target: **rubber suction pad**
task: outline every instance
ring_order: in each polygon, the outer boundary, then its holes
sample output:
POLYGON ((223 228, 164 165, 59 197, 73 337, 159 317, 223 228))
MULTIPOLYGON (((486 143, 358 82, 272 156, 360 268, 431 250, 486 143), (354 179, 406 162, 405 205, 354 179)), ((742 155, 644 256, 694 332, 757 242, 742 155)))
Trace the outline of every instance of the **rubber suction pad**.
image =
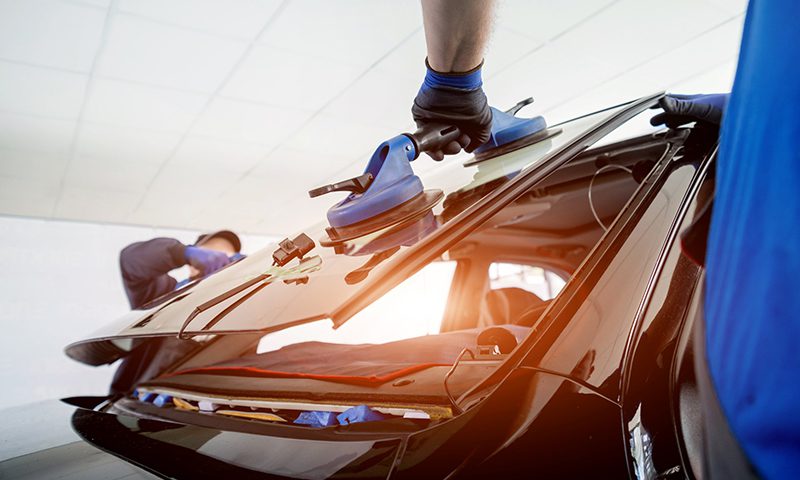
POLYGON ((412 219, 427 212, 443 199, 444 195, 442 190, 426 190, 409 200, 383 213, 354 224, 342 227, 329 227, 325 230, 329 238, 319 240, 322 246, 332 246, 367 235, 412 219))

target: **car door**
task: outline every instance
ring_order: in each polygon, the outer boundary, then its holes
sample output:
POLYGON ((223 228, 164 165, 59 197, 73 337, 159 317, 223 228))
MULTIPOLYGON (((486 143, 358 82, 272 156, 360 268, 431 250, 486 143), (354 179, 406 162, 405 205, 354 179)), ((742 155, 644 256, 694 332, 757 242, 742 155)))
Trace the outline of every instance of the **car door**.
MULTIPOLYGON (((700 444, 694 444, 687 450, 685 443, 697 440, 695 435, 687 435, 682 430, 697 431, 687 423, 688 416, 681 409, 696 413, 696 406, 689 405, 697 399, 676 383, 681 370, 692 369, 691 361, 682 362, 691 328, 687 318, 692 304, 700 294, 702 268, 681 251, 680 236, 673 233, 656 275, 642 315, 633 327, 627 349, 622 384, 623 430, 627 437, 632 470, 637 478, 690 478, 695 475, 687 451, 700 451, 700 444)), ((709 191, 713 191, 713 174, 709 172, 712 160, 707 160, 700 166, 701 186, 695 190, 678 230, 683 230, 695 220, 698 210, 704 205, 709 191)))

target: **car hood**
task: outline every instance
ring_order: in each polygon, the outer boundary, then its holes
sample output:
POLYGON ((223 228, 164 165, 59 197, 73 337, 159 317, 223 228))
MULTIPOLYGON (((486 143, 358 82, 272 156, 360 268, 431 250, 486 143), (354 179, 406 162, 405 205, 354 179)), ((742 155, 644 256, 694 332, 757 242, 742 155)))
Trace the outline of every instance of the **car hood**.
MULTIPOLYGON (((442 253, 447 248, 513 200, 517 195, 551 173, 566 160, 593 143, 614 127, 655 104, 662 94, 656 94, 550 127, 561 132, 542 142, 481 162, 451 160, 419 174, 426 188, 442 189, 447 197, 432 210, 436 222, 433 228, 422 228, 410 234, 389 229, 356 239, 336 248, 317 246, 301 261, 295 260, 283 267, 273 267, 272 254, 278 245, 271 245, 209 277, 170 294, 168 299, 149 308, 132 311, 88 337, 66 347, 66 354, 77 361, 93 365, 109 363, 122 356, 130 346, 130 339, 146 337, 212 335, 262 332, 266 333, 307 322, 328 318, 337 326, 442 253)), ((321 223, 305 231, 314 241, 325 237, 325 224, 321 223)), ((321 201, 332 202, 336 199, 323 197, 321 201)))

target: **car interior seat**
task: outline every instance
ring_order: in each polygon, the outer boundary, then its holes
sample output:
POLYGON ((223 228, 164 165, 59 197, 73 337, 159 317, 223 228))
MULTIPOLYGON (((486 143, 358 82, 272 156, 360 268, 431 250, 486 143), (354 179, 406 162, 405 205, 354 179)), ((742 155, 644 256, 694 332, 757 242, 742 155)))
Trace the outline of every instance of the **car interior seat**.
POLYGON ((490 323, 494 325, 513 324, 517 324, 523 313, 546 304, 547 303, 535 294, 523 289, 515 287, 508 287, 499 289, 489 290, 485 296, 484 300, 484 304, 489 315, 490 323))

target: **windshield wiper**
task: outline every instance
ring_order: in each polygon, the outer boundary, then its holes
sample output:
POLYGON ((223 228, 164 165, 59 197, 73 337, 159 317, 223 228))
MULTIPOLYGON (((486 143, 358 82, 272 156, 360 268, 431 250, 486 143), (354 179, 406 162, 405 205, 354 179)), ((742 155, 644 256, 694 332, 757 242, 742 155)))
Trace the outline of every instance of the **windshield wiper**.
MULTIPOLYGON (((229 313, 271 282, 266 281, 280 272, 269 270, 197 306, 184 321, 177 335, 178 339, 188 339, 184 331, 198 315, 249 288, 263 281, 263 283, 226 308, 201 329, 206 330, 212 327, 229 313)), ((287 238, 280 242, 277 249, 273 253, 273 267, 282 267, 295 258, 300 258, 300 266, 304 261, 303 256, 315 248, 315 242, 305 234, 301 233, 291 241, 287 238)))
MULTIPOLYGON (((185 339, 190 338, 183 333, 189 324, 201 313, 211 308, 260 282, 265 282, 262 287, 269 283, 264 281, 272 277, 272 273, 263 273, 203 303, 197 306, 184 321, 177 335, 178 339, 185 339)), ((247 298, 260 289, 259 287, 242 299, 247 298)), ((242 298, 232 305, 238 306, 242 298)))

